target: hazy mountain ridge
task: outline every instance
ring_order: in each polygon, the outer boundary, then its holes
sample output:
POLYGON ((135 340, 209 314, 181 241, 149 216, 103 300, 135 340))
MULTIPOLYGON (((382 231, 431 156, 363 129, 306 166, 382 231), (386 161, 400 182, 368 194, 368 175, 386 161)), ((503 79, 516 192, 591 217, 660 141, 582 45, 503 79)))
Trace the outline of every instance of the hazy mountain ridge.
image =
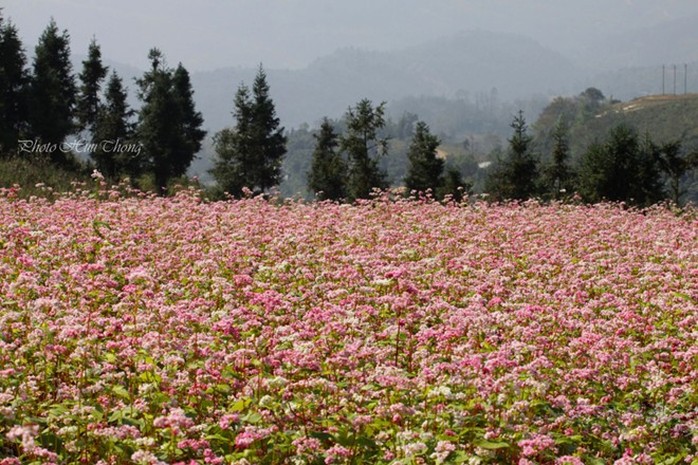
MULTIPOLYGON (((501 102, 575 94, 590 86, 600 88, 606 95, 624 100, 662 92, 661 62, 668 63, 664 84, 665 93, 674 91, 672 61, 680 63, 677 73, 677 93, 684 91, 683 63, 690 63, 686 83, 689 92, 698 90, 698 31, 691 27, 698 17, 690 17, 594 40, 588 50, 564 55, 524 35, 476 30, 463 32, 427 42, 390 51, 373 51, 356 48, 343 48, 313 61, 305 68, 294 70, 265 68, 280 119, 288 129, 307 123, 314 126, 323 116, 338 117, 361 98, 397 103, 413 97, 430 96, 474 101, 495 99, 501 102), (671 49, 672 54, 662 52, 671 49)), ((232 114, 234 94, 241 83, 251 84, 257 70, 253 68, 231 67, 213 71, 191 72, 198 110, 205 117, 205 126, 211 135, 220 129, 235 124, 232 114)), ((129 101, 137 108, 135 78, 143 74, 133 67, 112 62, 105 56, 105 63, 119 72, 129 90, 129 101)), ((76 75, 80 69, 82 56, 74 59, 76 75)))
MULTIPOLYGON (((560 54, 544 47, 531 39, 519 35, 474 31, 391 52, 377 52, 351 48, 341 49, 330 55, 317 59, 305 69, 295 71, 266 69, 279 115, 286 126, 295 127, 305 122, 313 125, 324 116, 337 117, 362 97, 378 101, 389 101, 417 95, 429 95, 449 97, 489 93, 494 89, 502 100, 522 99, 535 93, 550 95, 573 91, 577 73, 575 66, 560 54)), ((230 68, 217 71, 191 74, 197 100, 209 128, 219 128, 232 123, 231 110, 235 90, 241 82, 251 83, 255 69, 230 68), (228 102, 227 108, 220 109, 224 102, 228 102)))

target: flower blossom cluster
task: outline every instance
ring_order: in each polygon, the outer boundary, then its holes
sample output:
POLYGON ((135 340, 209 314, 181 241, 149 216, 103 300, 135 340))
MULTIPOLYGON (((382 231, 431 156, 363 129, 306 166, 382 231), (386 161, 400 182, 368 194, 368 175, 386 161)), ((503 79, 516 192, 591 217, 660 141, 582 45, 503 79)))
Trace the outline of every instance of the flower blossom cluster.
POLYGON ((615 463, 697 463, 698 450, 698 221, 694 211, 679 215, 662 208, 634 212, 615 205, 442 205, 436 202, 376 199, 353 206, 326 203, 274 202, 256 198, 210 204, 187 192, 171 198, 98 199, 80 196, 24 200, 8 195, 0 196, 0 463, 198 464, 615 463))

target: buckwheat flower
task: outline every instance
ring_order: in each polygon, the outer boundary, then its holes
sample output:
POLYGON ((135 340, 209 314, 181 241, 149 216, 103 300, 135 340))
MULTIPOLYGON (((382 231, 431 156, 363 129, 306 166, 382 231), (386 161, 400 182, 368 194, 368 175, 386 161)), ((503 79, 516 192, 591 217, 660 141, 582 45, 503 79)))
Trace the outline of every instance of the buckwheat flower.
POLYGON ((456 446, 452 443, 447 441, 439 441, 436 446, 434 452, 431 457, 435 460, 435 463, 439 464, 444 463, 451 453, 456 450, 456 446))
POLYGON ((239 416, 236 414, 227 414, 222 416, 218 423, 219 427, 223 429, 227 429, 229 428, 231 424, 235 424, 239 422, 239 416))
POLYGON ((401 448, 406 457, 410 457, 424 453, 427 449, 426 443, 421 442, 414 442, 402 446, 401 448))
POLYGON ((328 465, 331 464, 336 463, 337 459, 348 458, 352 456, 351 450, 343 446, 339 445, 333 445, 330 449, 326 450, 326 457, 324 463, 328 465))
POLYGON ((235 444, 236 448, 241 449, 246 449, 255 442, 259 437, 258 435, 246 430, 241 432, 236 436, 235 440, 235 444))
POLYGON ((131 460, 141 465, 166 465, 166 463, 161 461, 152 453, 148 451, 135 451, 131 456, 131 460))
POLYGON ((270 395, 264 395, 259 401, 259 406, 263 408, 269 408, 274 406, 274 400, 272 396, 270 395))
POLYGON ((22 447, 27 451, 30 451, 36 448, 35 439, 38 435, 39 429, 39 425, 27 425, 23 426, 15 426, 10 429, 6 435, 6 436, 11 442, 18 439, 21 440, 22 447))
POLYGON ((320 452, 322 448, 322 444, 319 440, 315 438, 302 437, 294 440, 292 444, 296 449, 298 455, 308 454, 312 455, 320 452))
POLYGON ((584 463, 580 458, 572 456, 563 456, 558 458, 557 458, 555 462, 556 464, 565 465, 584 465, 584 463))

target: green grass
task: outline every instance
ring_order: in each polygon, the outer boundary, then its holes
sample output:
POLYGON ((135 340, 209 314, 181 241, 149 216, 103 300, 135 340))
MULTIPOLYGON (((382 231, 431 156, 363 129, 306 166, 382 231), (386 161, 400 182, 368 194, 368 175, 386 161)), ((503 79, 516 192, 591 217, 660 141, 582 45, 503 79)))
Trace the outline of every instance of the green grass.
POLYGON ((7 188, 15 186, 22 187, 18 192, 18 196, 25 198, 33 196, 44 197, 50 197, 52 192, 67 192, 75 189, 75 183, 88 183, 92 181, 86 168, 75 171, 63 169, 43 160, 32 159, 25 157, 0 158, 0 187, 7 188))

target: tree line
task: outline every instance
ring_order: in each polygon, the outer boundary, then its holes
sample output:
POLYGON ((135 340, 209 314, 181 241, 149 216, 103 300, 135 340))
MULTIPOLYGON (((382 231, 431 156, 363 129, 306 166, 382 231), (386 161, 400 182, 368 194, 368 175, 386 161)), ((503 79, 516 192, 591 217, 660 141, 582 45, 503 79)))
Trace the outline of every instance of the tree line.
POLYGON ((113 180, 129 176, 135 184, 142 176, 151 176, 154 189, 163 194, 170 180, 184 175, 207 133, 202 129, 203 117, 195 108, 189 73, 180 62, 175 68, 168 67, 162 52, 156 48, 151 49, 148 56, 151 67, 136 82, 137 94, 142 104, 138 112, 129 107, 127 90, 121 77, 114 70, 110 73, 102 61, 101 49, 94 38, 89 45, 87 56, 76 79, 71 61, 70 37, 67 30, 60 31, 53 18, 39 38, 30 67, 16 27, 0 15, 0 154, 5 158, 13 156, 31 157, 33 163, 49 163, 59 168, 76 172, 94 167, 104 176, 113 180), (90 162, 87 166, 76 157, 76 152, 89 152, 90 162))
MULTIPOLYGON (((575 199, 589 203, 595 203, 603 201, 622 202, 634 206, 645 207, 668 200, 679 206, 687 190, 684 181, 689 173, 698 168, 698 152, 684 148, 681 139, 659 144, 654 141, 649 133, 640 134, 633 126, 621 123, 608 129, 605 139, 593 141, 576 161, 571 159, 569 131, 569 122, 561 115, 552 129, 550 152, 547 157, 536 150, 534 138, 529 132, 523 113, 519 112, 511 124, 512 133, 506 153, 497 158, 486 179, 485 190, 494 201, 537 199, 557 201, 575 199)), ((594 94, 599 101, 604 98, 600 91, 592 88, 584 92, 594 94)))
MULTIPOLYGON (((93 38, 76 80, 72 70, 69 34, 51 21, 40 37, 30 67, 15 25, 0 17, 0 155, 31 156, 33 162, 50 164, 72 171, 95 169, 112 182, 127 178, 138 187, 148 186, 164 196, 171 181, 183 178, 206 137, 201 113, 196 110, 189 73, 182 64, 169 68, 163 53, 155 47, 147 54, 151 66, 136 82, 139 110, 129 108, 127 90, 120 76, 103 65, 100 46, 93 38), (63 146, 87 148, 90 158, 86 164, 63 146)), ((686 189, 681 180, 698 165, 696 154, 685 150, 680 141, 658 144, 623 124, 610 130, 606 141, 593 143, 575 164, 570 158, 569 123, 561 116, 555 127, 547 155, 537 152, 522 111, 513 118, 507 150, 499 155, 486 175, 485 190, 493 201, 530 199, 565 200, 575 196, 587 202, 620 201, 643 207, 668 198, 679 204, 686 189)), ((289 140, 278 118, 265 71, 261 65, 251 87, 241 83, 233 99, 234 126, 222 130, 213 136, 215 159, 211 173, 217 184, 210 192, 215 197, 263 194, 278 186, 284 176, 282 165, 289 140)), ((370 197, 375 190, 391 187, 386 173, 379 163, 388 150, 388 139, 384 136, 386 103, 375 104, 366 98, 349 107, 339 128, 326 117, 314 135, 314 145, 306 186, 318 199, 350 202, 370 197)), ((438 199, 460 199, 472 189, 458 169, 448 168, 437 150, 442 141, 414 114, 398 124, 401 137, 409 137, 406 171, 402 180, 407 195, 426 195, 438 199)), ((586 110, 592 112, 605 97, 592 87, 582 94, 586 110)))

